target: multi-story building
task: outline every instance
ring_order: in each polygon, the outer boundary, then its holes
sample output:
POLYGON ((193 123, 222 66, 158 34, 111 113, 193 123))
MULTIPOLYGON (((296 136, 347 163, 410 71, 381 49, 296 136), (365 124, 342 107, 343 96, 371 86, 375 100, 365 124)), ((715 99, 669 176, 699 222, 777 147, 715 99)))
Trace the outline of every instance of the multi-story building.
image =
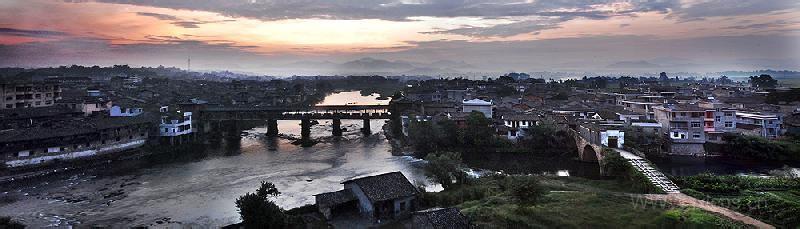
POLYGON ((179 142, 183 142, 185 138, 195 132, 193 127, 192 112, 170 112, 168 107, 161 107, 161 118, 159 126, 159 134, 163 139, 168 140, 170 144, 174 144, 176 140, 179 142))
POLYGON ((0 80, 0 95, 2 95, 2 100, 0 100, 0 109, 24 108, 53 106, 56 102, 56 101, 61 99, 61 94, 62 90, 59 84, 53 82, 37 81, 30 78, 19 78, 11 79, 5 78, 0 80))
POLYGON ((704 124, 704 131, 706 135, 706 140, 710 142, 721 143, 722 141, 722 135, 726 133, 736 132, 736 109, 733 108, 723 103, 712 101, 705 101, 698 103, 698 106, 705 109, 704 124))
POLYGON ((670 140, 670 154, 683 155, 691 155, 700 156, 705 155, 704 144, 706 141, 704 125, 706 114, 706 109, 692 104, 664 104, 666 105, 654 107, 655 118, 662 126, 661 130, 670 140))
POLYGON ((767 138, 775 138, 782 134, 783 126, 783 121, 781 116, 776 114, 771 114, 755 112, 740 111, 736 113, 736 120, 737 126, 744 130, 751 130, 749 131, 741 131, 742 134, 759 136, 767 138))

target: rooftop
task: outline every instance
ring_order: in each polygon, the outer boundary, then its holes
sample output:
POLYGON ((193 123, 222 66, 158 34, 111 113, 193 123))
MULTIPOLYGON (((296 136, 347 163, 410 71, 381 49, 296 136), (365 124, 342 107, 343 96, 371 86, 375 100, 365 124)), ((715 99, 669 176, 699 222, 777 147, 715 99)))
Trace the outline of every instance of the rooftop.
POLYGON ((359 178, 343 182, 343 184, 354 183, 359 186, 366 196, 369 199, 374 202, 389 200, 416 195, 417 194, 417 190, 401 172, 392 172, 383 174, 359 178))

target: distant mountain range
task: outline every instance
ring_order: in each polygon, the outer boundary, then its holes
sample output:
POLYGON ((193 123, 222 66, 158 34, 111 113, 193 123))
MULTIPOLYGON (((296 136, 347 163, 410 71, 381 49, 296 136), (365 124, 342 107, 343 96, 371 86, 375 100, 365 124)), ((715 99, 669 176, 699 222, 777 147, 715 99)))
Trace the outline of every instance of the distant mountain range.
POLYGON ((312 71, 321 73, 334 74, 388 74, 411 75, 436 75, 450 73, 458 73, 475 71, 477 67, 462 61, 441 60, 428 63, 407 61, 399 60, 395 61, 366 57, 341 63, 337 63, 329 61, 303 61, 277 66, 273 65, 269 68, 278 68, 292 70, 312 71))

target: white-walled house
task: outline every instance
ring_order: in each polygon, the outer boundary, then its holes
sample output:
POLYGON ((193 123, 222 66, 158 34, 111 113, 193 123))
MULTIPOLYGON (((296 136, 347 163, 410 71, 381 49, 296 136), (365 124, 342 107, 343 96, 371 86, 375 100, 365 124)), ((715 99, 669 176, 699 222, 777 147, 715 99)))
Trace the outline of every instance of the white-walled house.
POLYGON ((159 127, 159 132, 160 136, 172 137, 190 134, 193 133, 192 120, 192 112, 176 112, 171 114, 162 114, 161 121, 159 127))
POLYGON ((529 128, 538 124, 538 118, 536 115, 522 114, 511 114, 507 115, 502 116, 503 123, 507 130, 506 137, 510 140, 517 140, 517 139, 528 135, 528 130, 529 128))
POLYGON ((469 113, 473 111, 477 111, 483 113, 486 118, 492 118, 493 116, 492 105, 493 104, 491 100, 490 101, 486 101, 479 99, 474 99, 470 100, 463 100, 462 103, 462 111, 466 113, 469 113))
POLYGON ((119 106, 115 105, 114 107, 113 105, 109 111, 109 115, 112 117, 131 117, 140 115, 144 112, 142 108, 123 108, 119 106))

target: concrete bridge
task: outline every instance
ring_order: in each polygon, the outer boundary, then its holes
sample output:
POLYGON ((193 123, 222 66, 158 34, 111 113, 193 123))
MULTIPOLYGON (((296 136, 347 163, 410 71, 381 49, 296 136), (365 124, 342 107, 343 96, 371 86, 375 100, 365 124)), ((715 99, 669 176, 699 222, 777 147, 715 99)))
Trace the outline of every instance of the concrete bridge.
POLYGON ((341 120, 363 120, 363 128, 361 129, 364 134, 370 134, 370 120, 375 119, 388 119, 390 115, 389 111, 389 105, 316 105, 318 106, 300 107, 208 107, 195 112, 199 114, 197 118, 200 122, 210 125, 210 122, 231 122, 234 129, 236 121, 267 121, 267 136, 277 136, 279 132, 277 122, 277 120, 301 120, 301 139, 307 142, 310 138, 310 134, 311 120, 332 120, 333 136, 342 136, 341 120))
POLYGON ((583 136, 573 129, 569 129, 569 131, 575 140, 578 151, 578 157, 581 161, 590 162, 597 162, 600 166, 602 174, 603 172, 602 160, 606 157, 604 149, 608 148, 619 153, 634 169, 645 175, 652 184, 667 193, 679 193, 680 188, 654 166, 650 164, 647 160, 623 149, 609 147, 602 145, 597 137, 591 136, 583 136))

